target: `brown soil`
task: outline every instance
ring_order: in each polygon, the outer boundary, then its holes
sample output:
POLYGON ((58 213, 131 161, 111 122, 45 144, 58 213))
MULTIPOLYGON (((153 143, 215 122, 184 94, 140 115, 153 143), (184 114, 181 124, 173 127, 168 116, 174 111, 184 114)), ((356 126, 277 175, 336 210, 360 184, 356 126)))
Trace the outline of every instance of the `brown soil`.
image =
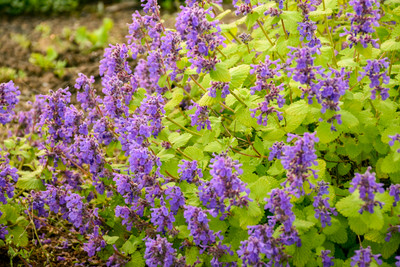
MULTIPOLYGON (((0 19, 0 70, 5 67, 23 71, 26 75, 23 77, 19 77, 13 80, 19 87, 21 91, 20 102, 20 108, 24 108, 26 102, 33 99, 36 94, 46 94, 50 88, 54 90, 68 86, 72 88, 79 73, 95 76, 97 82, 99 82, 99 74, 98 70, 99 62, 103 54, 103 47, 95 50, 85 49, 80 49, 78 44, 74 41, 72 36, 68 37, 64 33, 68 27, 74 35, 78 27, 85 26, 89 32, 101 27, 104 18, 109 18, 113 20, 114 25, 110 32, 109 43, 126 42, 125 36, 129 33, 127 24, 132 22, 132 14, 138 6, 134 3, 128 3, 116 4, 105 7, 102 13, 96 12, 97 6, 87 6, 81 12, 70 15, 64 15, 48 17, 36 16, 4 17, 0 19), (64 76, 60 78, 54 73, 54 69, 46 70, 29 62, 30 55, 34 52, 39 53, 46 54, 46 49, 50 46, 54 46, 58 54, 57 60, 65 60, 67 63, 64 76), (21 38, 21 36, 29 42, 25 46, 15 39, 21 38), (41 31, 37 29, 41 27, 49 29, 49 32, 41 31)), ((8 80, 0 80, 0 82, 7 82, 8 80)), ((165 15, 167 18, 172 16, 165 15)))

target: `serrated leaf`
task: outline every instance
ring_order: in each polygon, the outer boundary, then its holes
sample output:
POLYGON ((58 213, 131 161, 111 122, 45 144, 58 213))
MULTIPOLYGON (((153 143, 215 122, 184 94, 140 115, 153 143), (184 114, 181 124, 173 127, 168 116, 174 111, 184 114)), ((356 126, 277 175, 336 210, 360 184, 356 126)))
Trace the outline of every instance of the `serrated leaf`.
POLYGON ((364 235, 368 230, 368 225, 363 222, 359 217, 349 217, 348 220, 349 225, 350 229, 358 235, 364 235))
POLYGON ((248 229, 246 228, 250 225, 254 225, 258 224, 262 217, 263 213, 261 209, 257 203, 253 201, 249 203, 249 207, 240 208, 236 208, 234 212, 234 216, 238 219, 240 227, 243 229, 248 229))
POLYGON ((379 206, 378 206, 374 208, 374 213, 372 213, 372 214, 366 211, 364 211, 362 215, 360 217, 363 222, 370 228, 372 229, 381 230, 384 224, 384 220, 382 212, 379 206))
POLYGON ((291 132, 298 128, 304 120, 306 117, 309 111, 309 107, 306 103, 305 101, 301 100, 292 104, 287 108, 286 109, 284 113, 284 116, 286 120, 286 126, 285 128, 286 132, 291 132))
POLYGON ((174 108, 178 105, 179 105, 183 98, 183 94, 182 89, 179 88, 175 90, 172 95, 172 99, 165 104, 164 109, 168 111, 168 110, 172 110, 174 108))
POLYGON ((223 82, 230 82, 231 80, 231 76, 229 71, 227 67, 224 62, 220 62, 215 65, 215 69, 210 71, 210 75, 213 80, 223 82))
POLYGON ((107 242, 105 243, 112 245, 116 243, 116 242, 119 238, 119 236, 113 236, 103 235, 103 239, 107 242))
POLYGON ((214 105, 214 104, 219 102, 219 97, 211 97, 209 94, 209 92, 205 92, 207 93, 204 93, 200 100, 198 102, 199 105, 202 106, 210 106, 214 105))
POLYGON ((233 90, 242 86, 243 82, 245 81, 248 76, 250 71, 250 66, 248 65, 243 65, 245 64, 238 66, 231 69, 229 71, 232 78, 229 87, 230 85, 230 90, 233 90))
POLYGON ((8 235, 12 235, 14 237, 13 239, 13 243, 18 246, 22 246, 23 247, 28 245, 28 236, 27 232, 25 228, 20 226, 15 226, 15 227, 7 229, 9 233, 8 235))
POLYGON ((324 144, 329 143, 335 140, 341 133, 340 129, 339 129, 336 131, 332 131, 331 128, 331 124, 330 124, 326 122, 320 122, 319 126, 316 129, 317 133, 317 137, 318 137, 320 142, 324 144))
POLYGON ((260 177, 256 182, 249 186, 250 192, 250 198, 262 202, 264 202, 264 198, 268 198, 268 194, 271 190, 279 185, 279 182, 274 178, 270 176, 262 176, 264 177, 260 177))
POLYGON ((186 264, 191 265, 193 265, 197 260, 200 254, 199 252, 199 248, 193 246, 185 249, 185 254, 186 264))
POLYGON ((373 231, 370 231, 364 235, 364 238, 371 241, 378 243, 383 243, 387 242, 385 240, 386 234, 385 234, 381 232, 376 230, 371 230, 373 231))
POLYGON ((215 152, 219 153, 222 152, 223 147, 218 141, 214 141, 210 143, 204 148, 204 151, 209 152, 215 152))
POLYGON ((198 148, 193 146, 188 146, 184 151, 184 153, 195 160, 200 161, 202 161, 204 159, 204 155, 202 150, 198 148))
POLYGON ((174 148, 178 148, 183 146, 188 143, 188 142, 193 136, 192 134, 188 133, 178 134, 180 133, 172 133, 168 138, 168 140, 172 143, 174 148))
POLYGON ((124 266, 129 267, 145 267, 145 263, 143 255, 138 251, 137 251, 131 256, 131 260, 124 266))
POLYGON ((294 222, 293 223, 294 226, 301 231, 305 232, 315 225, 315 223, 313 222, 303 220, 296 218, 294 222))
POLYGON ((359 217, 360 215, 359 211, 363 203, 363 201, 359 198, 359 194, 357 190, 354 193, 348 196, 343 198, 336 203, 336 207, 339 212, 343 215, 347 217, 359 217))
POLYGON ((394 39, 389 39, 391 40, 388 40, 383 43, 382 44, 380 48, 381 50, 386 52, 391 51, 396 51, 400 50, 400 42, 398 42, 394 39))
POLYGON ((20 171, 18 172, 19 176, 16 186, 17 187, 24 190, 45 190, 45 186, 40 178, 40 176, 42 172, 42 168, 40 168, 35 171, 31 172, 25 171, 20 171))

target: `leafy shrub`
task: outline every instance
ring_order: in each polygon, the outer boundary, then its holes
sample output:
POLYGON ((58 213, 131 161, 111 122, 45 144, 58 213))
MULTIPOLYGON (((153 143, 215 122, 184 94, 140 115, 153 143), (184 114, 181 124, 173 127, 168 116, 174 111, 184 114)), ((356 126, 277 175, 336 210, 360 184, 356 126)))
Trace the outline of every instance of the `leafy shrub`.
MULTIPOLYGON (((134 13, 126 44, 109 45, 100 64, 102 95, 96 92, 94 78, 80 74, 75 85, 77 106, 68 88, 52 91, 46 96, 37 96, 30 112, 18 112, 14 128, 10 122, 18 91, 13 83, 1 84, 3 125, 7 123, 15 135, 5 140, 0 172, 1 200, 0 237, 12 255, 29 258, 25 249, 29 241, 26 227, 33 229, 35 242, 44 242, 38 233, 45 227, 61 226, 69 230, 69 238, 74 238, 75 246, 86 251, 91 261, 112 266, 191 266, 195 265, 230 266, 241 265, 264 266, 363 266, 399 264, 399 223, 400 133, 398 41, 398 3, 389 1, 382 4, 375 0, 321 1, 234 2, 238 19, 224 24, 221 19, 231 12, 212 2, 188 1, 177 16, 175 29, 165 28, 156 1, 143 2, 144 14, 134 13), (137 59, 134 67, 130 59, 137 59)), ((48 261, 56 261, 48 250, 52 247, 41 247, 48 261)), ((70 249, 72 242, 60 240, 58 246, 70 249)))
POLYGON ((9 14, 16 15, 24 13, 46 13, 53 12, 57 13, 62 12, 69 12, 75 10, 78 6, 80 2, 79 0, 0 0, 0 10, 4 12, 9 14))

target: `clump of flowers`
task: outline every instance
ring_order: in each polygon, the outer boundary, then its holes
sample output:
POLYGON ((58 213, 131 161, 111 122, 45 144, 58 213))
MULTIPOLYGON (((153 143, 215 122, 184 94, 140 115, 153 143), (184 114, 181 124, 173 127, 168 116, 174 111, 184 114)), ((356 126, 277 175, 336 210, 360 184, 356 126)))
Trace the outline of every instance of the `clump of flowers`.
POLYGON ((382 202, 375 200, 375 193, 384 193, 383 183, 376 183, 376 179, 375 174, 370 172, 372 168, 368 167, 365 173, 363 174, 356 173, 351 183, 352 187, 348 189, 351 194, 358 188, 360 194, 360 198, 365 202, 359 211, 361 214, 365 211, 368 211, 370 213, 374 213, 374 207, 378 205, 382 208, 383 204, 382 202))
POLYGON ((369 245, 367 248, 361 248, 360 250, 356 250, 355 253, 355 254, 351 259, 351 266, 370 266, 374 258, 378 265, 382 264, 382 260, 379 259, 380 255, 381 254, 373 255, 370 247, 369 245))
POLYGON ((10 82, 0 84, 0 123, 4 125, 5 124, 11 121, 14 115, 15 114, 13 110, 18 102, 19 102, 19 99, 17 98, 20 94, 19 87, 15 86, 13 81, 8 81, 10 82))

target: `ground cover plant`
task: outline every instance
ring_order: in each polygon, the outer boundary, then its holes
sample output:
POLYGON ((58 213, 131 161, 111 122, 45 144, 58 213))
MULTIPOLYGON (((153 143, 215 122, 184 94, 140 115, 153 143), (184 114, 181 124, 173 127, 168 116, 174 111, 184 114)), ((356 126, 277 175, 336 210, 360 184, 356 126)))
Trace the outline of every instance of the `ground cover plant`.
POLYGON ((0 85, 1 106, 0 115, 4 138, 0 164, 0 246, 7 249, 10 261, 16 260, 23 264, 55 265, 60 264, 126 266, 400 266, 399 248, 400 240, 400 166, 399 53, 400 7, 396 1, 352 0, 252 2, 235 1, 233 11, 223 9, 218 2, 188 0, 177 15, 174 29, 164 26, 157 1, 143 1, 143 13, 134 12, 126 43, 109 45, 100 64, 101 88, 94 88, 94 78, 79 74, 73 88, 62 88, 36 97, 30 111, 14 111, 19 95, 18 86, 11 81, 0 85), (221 23, 222 18, 232 12, 238 17, 232 23, 221 23))

